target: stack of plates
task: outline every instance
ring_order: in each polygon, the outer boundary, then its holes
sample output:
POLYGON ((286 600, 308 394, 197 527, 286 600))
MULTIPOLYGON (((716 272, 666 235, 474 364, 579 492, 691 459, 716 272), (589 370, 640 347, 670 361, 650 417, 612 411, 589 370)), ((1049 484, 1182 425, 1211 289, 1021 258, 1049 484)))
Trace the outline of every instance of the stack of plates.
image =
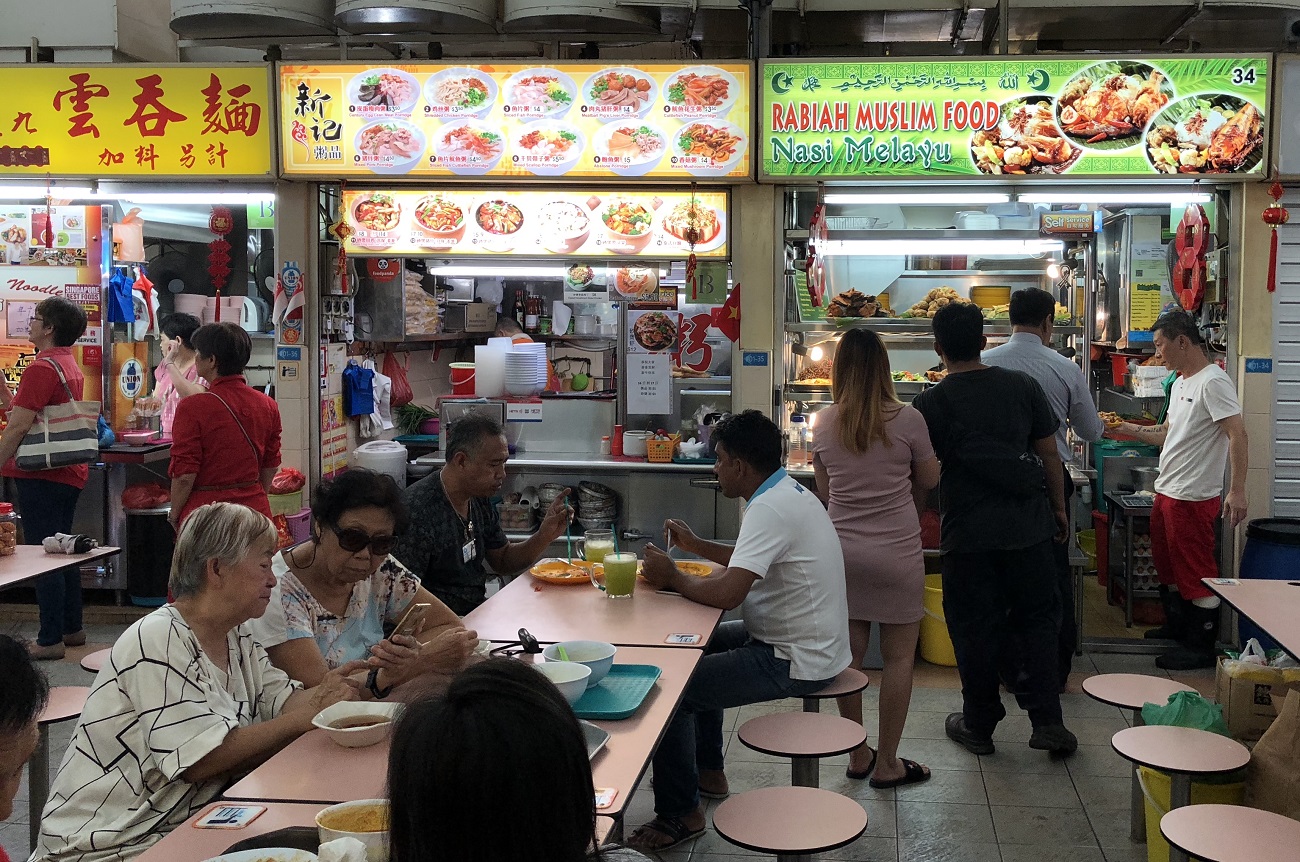
POLYGON ((577 520, 584 529, 605 529, 612 528, 617 514, 617 495, 612 489, 598 483, 584 481, 579 484, 577 506, 577 520))
POLYGON ((531 354, 520 351, 512 351, 505 354, 505 389, 509 394, 517 396, 525 396, 534 394, 537 390, 536 381, 536 363, 534 358, 531 354))

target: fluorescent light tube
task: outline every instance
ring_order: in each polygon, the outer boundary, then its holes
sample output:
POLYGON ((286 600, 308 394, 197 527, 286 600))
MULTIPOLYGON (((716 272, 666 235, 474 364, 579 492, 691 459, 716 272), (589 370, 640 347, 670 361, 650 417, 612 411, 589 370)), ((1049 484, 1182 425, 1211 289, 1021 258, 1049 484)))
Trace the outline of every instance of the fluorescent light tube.
MULTIPOLYGON (((0 198, 7 199, 44 199, 47 195, 47 188, 43 186, 11 184, 0 184, 0 198)), ((89 187, 52 185, 48 189, 48 194, 52 197, 58 199, 88 198, 93 196, 93 191, 89 187)))
POLYGON ((824 197, 824 202, 828 204, 895 204, 899 205, 912 204, 978 204, 1005 203, 1010 201, 1010 195, 1006 193, 984 192, 945 192, 923 193, 861 192, 827 192, 824 197))
POLYGON ((1017 201, 1027 203, 1060 204, 1091 203, 1106 204, 1156 204, 1183 205, 1195 203, 1209 203, 1212 199, 1212 195, 1204 192, 1149 191, 1148 192, 1116 190, 1111 192, 1095 191, 1024 193, 1018 195, 1017 201))
POLYGON ((958 239, 936 240, 865 240, 852 240, 830 241, 818 246, 818 252, 826 257, 854 255, 867 256, 893 256, 943 254, 992 255, 1025 254, 1041 254, 1060 251, 1064 245, 1059 240, 1041 239, 958 239))
POLYGON ((275 195, 269 192, 205 192, 201 191, 152 193, 148 192, 136 193, 124 191, 122 192, 100 192, 95 196, 102 198, 127 201, 133 203, 158 204, 208 204, 223 203, 240 204, 269 202, 274 201, 275 195))
POLYGON ((454 264, 428 268, 429 273, 436 276, 455 277, 489 277, 522 278, 534 277, 543 278, 564 278, 566 266, 511 265, 507 264, 485 264, 454 264))

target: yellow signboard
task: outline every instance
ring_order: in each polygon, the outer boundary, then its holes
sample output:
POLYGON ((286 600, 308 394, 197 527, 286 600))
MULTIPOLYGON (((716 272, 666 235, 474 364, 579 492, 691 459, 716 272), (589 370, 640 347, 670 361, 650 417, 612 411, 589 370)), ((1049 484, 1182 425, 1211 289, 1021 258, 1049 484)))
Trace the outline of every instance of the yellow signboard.
POLYGON ((5 107, 0 109, 0 176, 113 177, 264 176, 271 173, 273 115, 270 106, 268 69, 264 66, 58 66, 40 65, 0 66, 0 92, 6 93, 5 107))
POLYGON ((346 239, 349 253, 390 255, 435 254, 439 256, 482 255, 502 256, 635 257, 658 259, 683 259, 693 250, 689 240, 694 233, 694 250, 698 257, 724 258, 728 255, 727 194, 721 191, 669 191, 644 188, 638 191, 594 190, 521 191, 493 190, 344 191, 342 204, 353 233, 346 239))
POLYGON ((742 63, 686 66, 666 63, 529 65, 492 63, 469 66, 413 64, 379 67, 355 65, 286 65, 280 66, 281 150, 284 175, 322 176, 505 177, 644 178, 677 180, 749 178, 751 172, 750 147, 752 66, 742 63))

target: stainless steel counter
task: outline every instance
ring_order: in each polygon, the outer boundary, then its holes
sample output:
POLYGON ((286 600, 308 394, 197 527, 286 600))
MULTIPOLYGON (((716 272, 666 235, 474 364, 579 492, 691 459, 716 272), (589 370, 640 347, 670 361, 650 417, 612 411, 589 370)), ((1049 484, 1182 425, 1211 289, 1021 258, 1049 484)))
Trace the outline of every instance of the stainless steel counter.
MULTIPOLYGON (((550 455, 525 455, 511 457, 506 464, 506 468, 559 469, 569 470, 576 469, 595 471, 711 474, 713 465, 710 461, 698 464, 656 463, 615 458, 607 455, 579 455, 568 453, 550 455)), ((445 463, 444 456, 440 453, 421 457, 415 460, 418 465, 440 467, 445 463)))

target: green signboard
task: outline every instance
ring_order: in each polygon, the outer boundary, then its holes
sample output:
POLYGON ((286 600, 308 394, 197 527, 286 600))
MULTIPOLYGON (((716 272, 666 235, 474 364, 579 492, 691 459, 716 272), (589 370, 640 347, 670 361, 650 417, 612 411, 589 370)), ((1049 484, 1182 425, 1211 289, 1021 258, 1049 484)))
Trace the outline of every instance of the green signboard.
POLYGON ((1036 57, 872 62, 767 61, 761 68, 760 175, 766 179, 801 179, 983 176, 1160 177, 1256 177, 1265 173, 1270 60, 1266 57, 1078 58, 1070 59, 1036 57))

